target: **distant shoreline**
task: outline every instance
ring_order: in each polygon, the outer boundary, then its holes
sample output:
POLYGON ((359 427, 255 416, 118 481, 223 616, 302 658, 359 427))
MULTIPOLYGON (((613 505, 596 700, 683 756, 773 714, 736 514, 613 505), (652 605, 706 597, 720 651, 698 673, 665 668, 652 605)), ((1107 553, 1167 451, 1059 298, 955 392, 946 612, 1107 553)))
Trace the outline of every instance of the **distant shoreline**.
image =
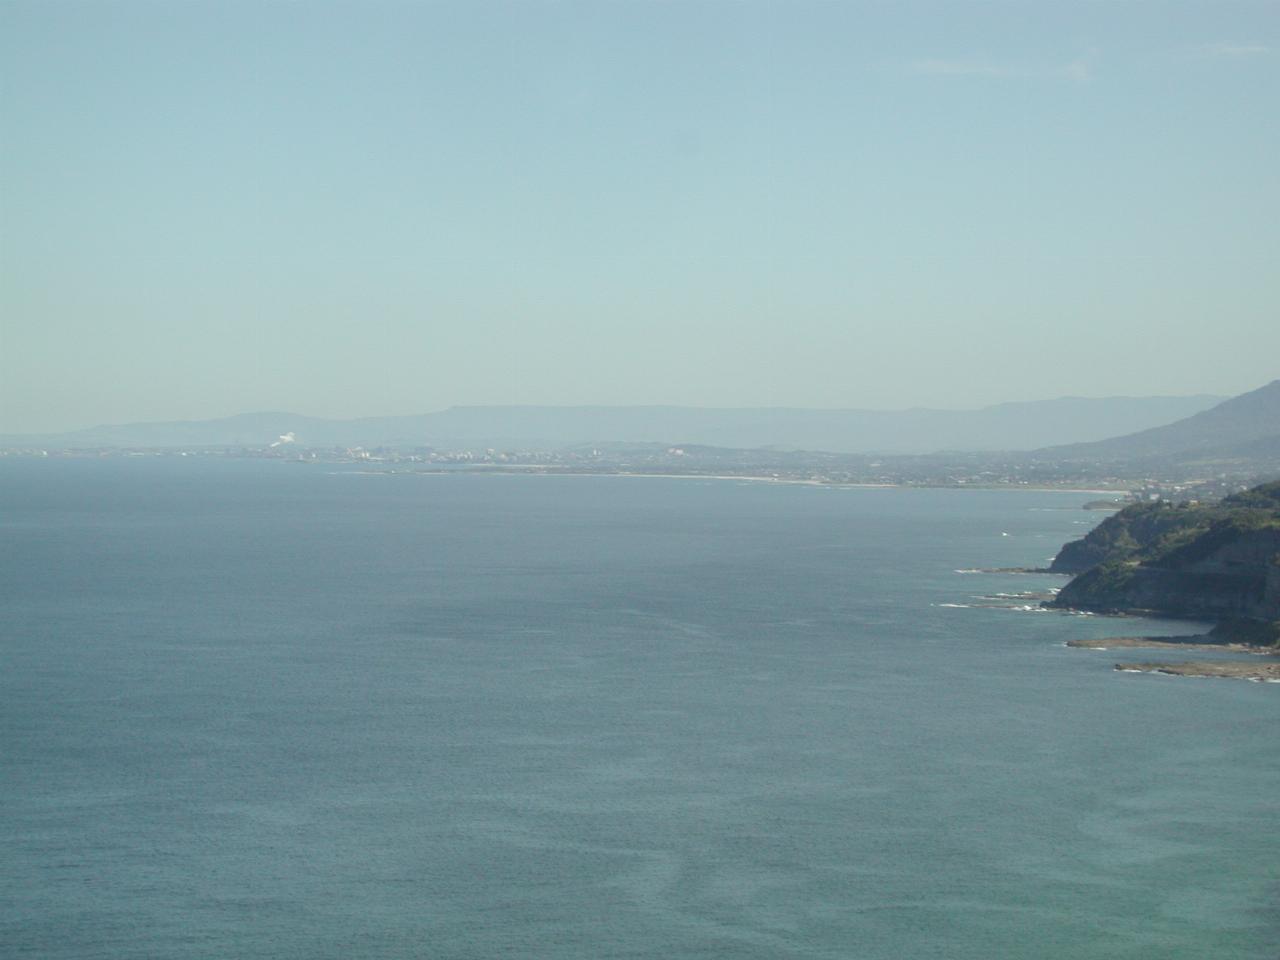
POLYGON ((552 477, 722 480, 822 487, 882 489, 933 489, 999 491, 1016 491, 1086 495, 1113 495, 1124 491, 1109 489, 999 484, 940 484, 837 481, 741 474, 658 473, 628 471, 560 471, 541 469, 536 465, 511 465, 497 468, 462 468, 450 470, 367 470, 366 473, 411 473, 428 476, 465 475, 495 475, 552 477))

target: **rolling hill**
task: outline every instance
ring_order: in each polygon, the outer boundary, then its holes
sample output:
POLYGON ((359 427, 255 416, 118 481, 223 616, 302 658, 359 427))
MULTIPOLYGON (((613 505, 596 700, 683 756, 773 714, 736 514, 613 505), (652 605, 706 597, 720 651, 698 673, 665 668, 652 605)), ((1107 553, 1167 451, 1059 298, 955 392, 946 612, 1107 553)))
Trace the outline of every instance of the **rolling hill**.
POLYGON ((1126 462, 1173 460, 1184 462, 1236 459, 1243 457, 1273 457, 1280 453, 1280 379, 1172 423, 1098 441, 1054 446, 1033 451, 1037 457, 1062 461, 1126 462))

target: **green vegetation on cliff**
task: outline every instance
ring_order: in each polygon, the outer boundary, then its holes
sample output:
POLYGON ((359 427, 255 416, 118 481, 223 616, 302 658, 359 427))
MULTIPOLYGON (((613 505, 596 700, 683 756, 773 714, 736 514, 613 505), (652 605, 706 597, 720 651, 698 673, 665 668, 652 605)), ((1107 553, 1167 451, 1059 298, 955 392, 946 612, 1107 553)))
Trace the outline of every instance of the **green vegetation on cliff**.
POLYGON ((1229 622, 1257 623, 1259 637, 1276 637, 1276 628, 1265 624, 1280 620, 1280 482, 1272 482, 1209 504, 1144 503, 1132 505, 1106 520, 1082 540, 1065 545, 1050 569, 1078 574, 1052 602, 1052 606, 1108 612, 1143 611, 1229 622))
POLYGON ((1157 542, 1172 536, 1186 535, 1206 525, 1206 508, 1191 504, 1176 505, 1166 501, 1132 504, 1104 521, 1083 539, 1066 544, 1054 559, 1050 570, 1061 573, 1080 573, 1102 563, 1128 560, 1157 542))
POLYGON ((1202 504, 1191 502, 1177 504, 1164 500, 1130 505, 1102 522, 1083 539, 1067 543, 1053 560, 1050 570, 1061 573, 1081 573, 1101 563, 1137 559, 1150 562, 1170 554, 1197 541, 1216 526, 1223 526, 1216 538, 1225 542, 1233 535, 1229 530, 1240 533, 1276 524, 1280 513, 1280 480, 1227 497, 1216 503, 1202 504))

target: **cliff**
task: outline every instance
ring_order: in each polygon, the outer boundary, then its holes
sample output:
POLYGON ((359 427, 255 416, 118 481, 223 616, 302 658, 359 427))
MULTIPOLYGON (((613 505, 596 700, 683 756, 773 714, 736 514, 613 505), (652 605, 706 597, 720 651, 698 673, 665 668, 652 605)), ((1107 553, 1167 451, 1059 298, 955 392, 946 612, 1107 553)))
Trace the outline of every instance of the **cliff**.
POLYGON ((1176 505, 1167 501, 1133 504, 1107 518, 1082 539, 1065 544, 1054 559, 1049 570, 1056 573, 1081 573, 1105 561, 1129 559, 1171 534, 1207 525, 1207 509, 1191 504, 1176 505))
MULTIPOLYGON (((1081 572, 1061 590, 1049 606, 1105 612, 1153 612, 1165 615, 1229 622, 1242 621, 1241 630, 1280 620, 1280 481, 1237 494, 1213 505, 1136 504, 1105 520, 1084 539, 1064 546, 1051 568, 1060 572, 1081 572)), ((1266 636, 1274 636, 1274 628, 1258 626, 1266 636)))

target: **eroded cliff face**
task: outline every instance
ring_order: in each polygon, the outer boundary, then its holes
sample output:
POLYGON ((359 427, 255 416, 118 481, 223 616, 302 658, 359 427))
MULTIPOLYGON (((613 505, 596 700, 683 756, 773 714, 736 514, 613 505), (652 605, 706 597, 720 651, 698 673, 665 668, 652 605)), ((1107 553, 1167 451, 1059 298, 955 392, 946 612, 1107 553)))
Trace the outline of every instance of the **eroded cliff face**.
POLYGON ((1248 531, 1236 531, 1234 536, 1195 557, 1196 550, 1173 551, 1166 563, 1111 558, 1083 573, 1066 585, 1053 602, 1053 606, 1109 612, 1151 611, 1169 615, 1218 620, 1240 618, 1280 621, 1280 526, 1248 531), (1189 562, 1179 562, 1178 553, 1193 555, 1189 562))

